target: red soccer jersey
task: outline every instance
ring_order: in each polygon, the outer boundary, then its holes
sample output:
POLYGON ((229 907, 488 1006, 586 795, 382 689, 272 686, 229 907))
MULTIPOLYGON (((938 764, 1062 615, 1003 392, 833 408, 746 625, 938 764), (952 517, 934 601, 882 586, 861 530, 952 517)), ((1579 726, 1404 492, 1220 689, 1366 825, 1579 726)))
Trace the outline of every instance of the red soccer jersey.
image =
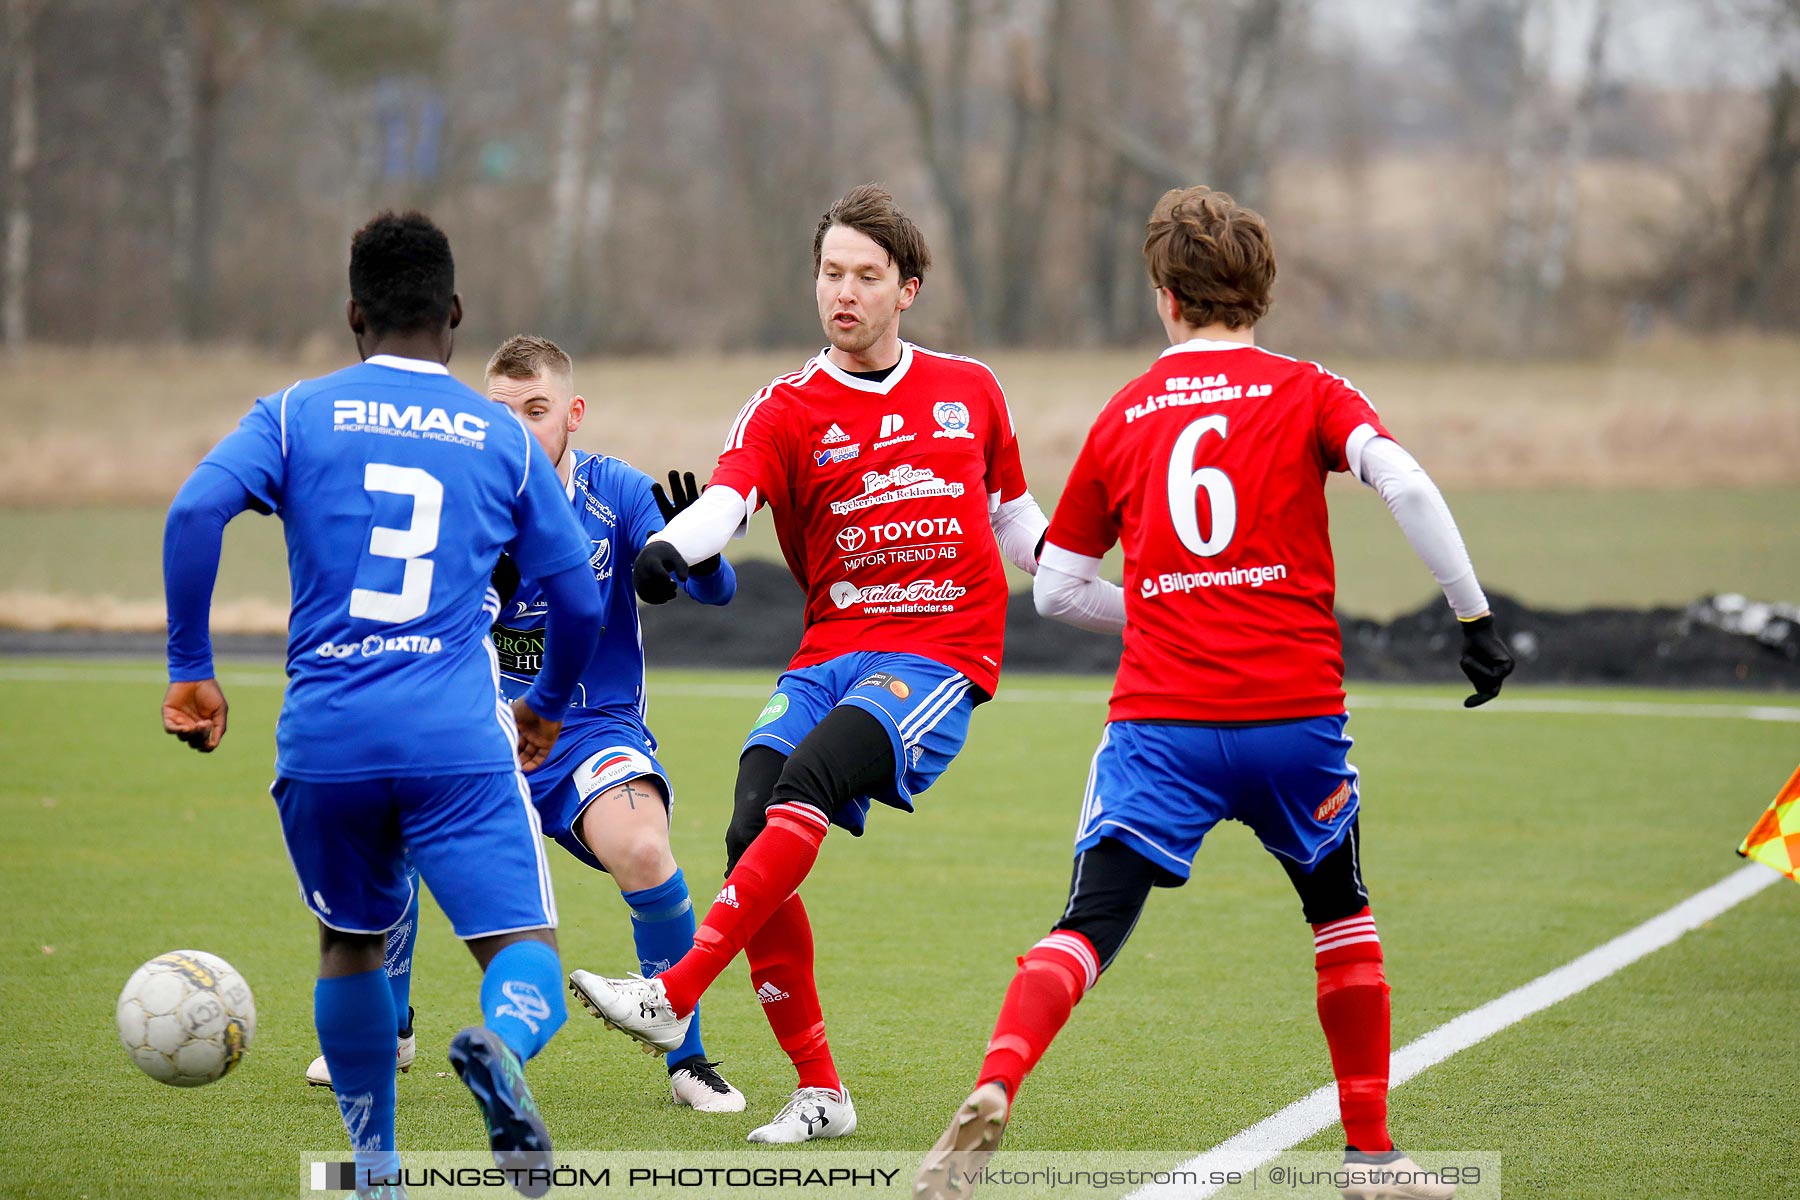
POLYGON ((1123 653, 1111 702, 1110 719, 1224 722, 1302 718, 1343 712, 1342 648, 1333 608, 1335 581, 1324 488, 1327 471, 1348 469, 1346 443, 1387 435, 1369 401, 1349 383, 1317 366, 1241 344, 1197 340, 1168 348, 1150 370, 1119 391, 1096 418, 1056 509, 1046 542, 1074 554, 1100 558, 1122 538, 1125 554, 1126 622, 1123 653))
POLYGON ((1003 647, 1007 583, 989 517, 992 508, 1026 491, 1011 415, 992 371, 975 360, 930 351, 902 342, 900 362, 884 381, 872 382, 841 371, 822 353, 801 370, 773 381, 740 410, 710 482, 748 496, 752 509, 769 504, 785 560, 806 594, 805 631, 791 668, 809 666, 847 653, 872 650, 919 654, 954 667, 991 696, 997 685, 1003 647))

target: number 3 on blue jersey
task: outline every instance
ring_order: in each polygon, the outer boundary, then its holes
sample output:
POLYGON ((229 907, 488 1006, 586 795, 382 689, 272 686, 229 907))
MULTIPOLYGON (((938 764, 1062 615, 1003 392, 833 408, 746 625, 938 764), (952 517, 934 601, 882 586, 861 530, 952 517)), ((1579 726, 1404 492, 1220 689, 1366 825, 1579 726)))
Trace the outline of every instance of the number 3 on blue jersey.
POLYGON ((416 619, 428 612, 434 565, 427 556, 437 548, 444 492, 441 482, 427 470, 374 462, 365 464, 364 491, 409 496, 413 501, 412 519, 406 528, 371 525, 368 550, 372 557, 401 560, 405 563, 401 591, 392 593, 358 586, 351 591, 349 613, 352 617, 387 623, 400 623, 416 619))

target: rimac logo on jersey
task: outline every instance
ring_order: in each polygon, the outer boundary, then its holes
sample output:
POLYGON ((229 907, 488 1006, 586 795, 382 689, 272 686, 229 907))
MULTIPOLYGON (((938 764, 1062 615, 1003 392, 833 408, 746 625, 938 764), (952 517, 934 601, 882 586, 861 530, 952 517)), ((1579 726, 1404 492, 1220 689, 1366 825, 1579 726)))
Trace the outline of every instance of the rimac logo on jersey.
POLYGON ((864 494, 850 500, 831 502, 830 507, 834 514, 842 516, 876 506, 927 496, 945 496, 960 497, 965 491, 964 483, 939 479, 931 468, 915 468, 908 464, 901 464, 886 472, 870 471, 863 475, 864 494))
POLYGON ((968 407, 960 401, 942 401, 933 406, 933 418, 941 428, 932 434, 934 438, 973 438, 973 433, 969 430, 970 418, 968 407))
POLYGON ((333 432, 352 432, 443 441, 481 448, 487 435, 488 421, 470 413, 458 412, 453 414, 441 407, 427 409, 420 405, 399 406, 392 403, 341 399, 333 402, 333 432))

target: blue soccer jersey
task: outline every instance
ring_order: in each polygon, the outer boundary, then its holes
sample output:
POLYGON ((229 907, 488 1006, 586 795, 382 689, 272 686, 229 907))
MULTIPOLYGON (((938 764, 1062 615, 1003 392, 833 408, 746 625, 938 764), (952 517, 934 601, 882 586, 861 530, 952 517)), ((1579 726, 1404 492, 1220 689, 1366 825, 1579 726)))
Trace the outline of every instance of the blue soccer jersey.
MULTIPOLYGON (((597 651, 576 690, 565 719, 564 740, 580 736, 576 726, 589 721, 624 719, 642 725, 645 716, 644 651, 630 569, 640 549, 665 524, 648 476, 619 459, 571 450, 574 457, 570 480, 563 490, 566 506, 584 529, 586 555, 602 594, 604 631, 597 651)), ((502 674, 502 688, 509 700, 526 694, 541 664, 548 606, 533 579, 534 572, 520 562, 521 584, 492 629, 502 674)), ((725 605, 735 593, 735 573, 723 558, 717 572, 691 576, 682 587, 701 604, 725 605)))
POLYGON ((529 575, 549 576, 579 565, 593 553, 546 454, 513 414, 455 380, 439 365, 379 355, 369 361, 258 400, 244 419, 203 461, 232 473, 262 508, 280 514, 284 522, 292 593, 287 669, 290 678, 277 729, 277 773, 284 778, 319 781, 516 771, 511 712, 499 698, 496 658, 488 632, 499 602, 489 586, 492 567, 503 550, 529 575))

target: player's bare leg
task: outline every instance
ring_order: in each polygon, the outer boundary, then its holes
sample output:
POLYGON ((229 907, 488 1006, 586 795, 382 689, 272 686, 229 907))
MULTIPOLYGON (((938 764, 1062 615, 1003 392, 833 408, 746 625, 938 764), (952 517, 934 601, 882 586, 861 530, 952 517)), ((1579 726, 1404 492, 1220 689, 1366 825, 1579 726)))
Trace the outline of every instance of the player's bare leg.
MULTIPOLYGON (((633 935, 643 972, 650 977, 682 955, 692 945, 694 922, 691 900, 670 848, 669 802, 657 777, 645 776, 618 784, 597 796, 582 812, 577 835, 613 877, 632 912, 633 935)), ((706 1058, 697 1013, 679 1045, 667 1055, 671 1095, 676 1104, 709 1113, 737 1113, 745 1108, 744 1096, 718 1073, 719 1063, 706 1058)))

